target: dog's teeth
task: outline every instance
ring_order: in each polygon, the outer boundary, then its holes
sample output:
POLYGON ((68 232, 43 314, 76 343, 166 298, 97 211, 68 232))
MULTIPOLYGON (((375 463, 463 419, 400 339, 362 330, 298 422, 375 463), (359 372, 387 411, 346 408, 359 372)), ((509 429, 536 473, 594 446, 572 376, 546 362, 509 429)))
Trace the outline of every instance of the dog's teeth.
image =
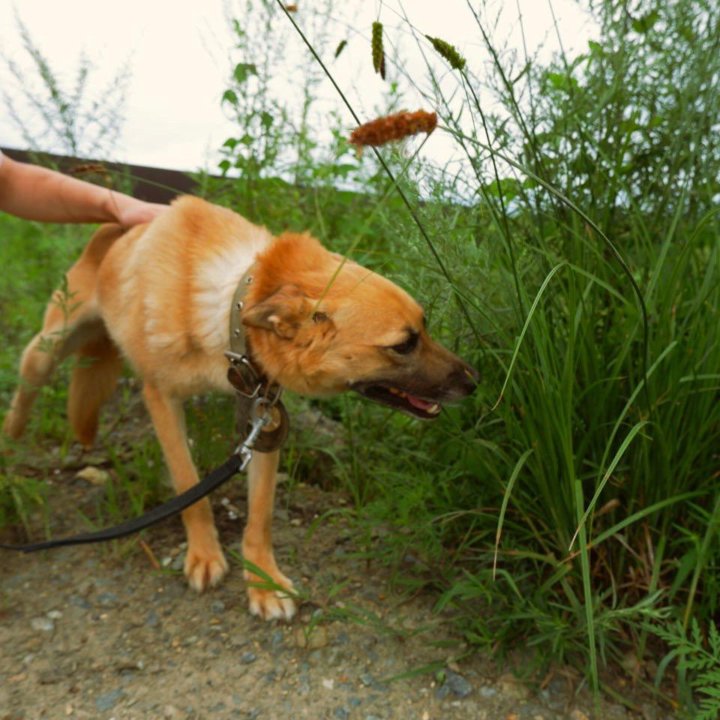
POLYGON ((439 404, 435 403, 428 408, 427 411, 430 414, 437 414, 440 412, 441 408, 439 404))

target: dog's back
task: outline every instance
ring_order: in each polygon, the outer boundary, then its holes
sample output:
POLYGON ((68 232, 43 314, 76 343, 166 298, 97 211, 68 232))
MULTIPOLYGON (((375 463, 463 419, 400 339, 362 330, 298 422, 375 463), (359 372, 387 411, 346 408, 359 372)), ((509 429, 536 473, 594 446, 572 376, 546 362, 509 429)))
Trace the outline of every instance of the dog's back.
POLYGON ((229 210, 189 196, 175 201, 171 208, 137 236, 127 235, 112 247, 99 268, 98 299, 101 314, 110 334, 140 376, 180 397, 213 389, 230 391, 226 378, 229 316, 231 301, 239 280, 257 255, 271 240, 271 234, 229 210))
POLYGON ((20 365, 21 381, 4 422, 4 431, 14 439, 22 435, 39 388, 48 382, 57 364, 73 353, 79 360, 73 369, 68 402, 68 416, 77 438, 85 446, 91 445, 96 435, 99 409, 112 393, 122 368, 121 354, 127 358, 142 377, 166 388, 178 397, 211 388, 227 390, 225 358, 230 301, 239 278, 258 252, 271 240, 270 233, 228 210, 192 197, 182 197, 152 223, 125 231, 117 225, 103 225, 93 236, 77 261, 69 270, 62 288, 55 292, 46 310, 42 329, 24 350, 20 365))

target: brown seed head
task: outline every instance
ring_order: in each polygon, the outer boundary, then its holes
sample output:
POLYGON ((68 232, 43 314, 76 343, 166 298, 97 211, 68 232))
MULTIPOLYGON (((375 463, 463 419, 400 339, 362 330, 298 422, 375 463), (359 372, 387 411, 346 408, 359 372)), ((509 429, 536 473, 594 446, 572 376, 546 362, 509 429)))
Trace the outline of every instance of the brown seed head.
POLYGON ((358 127, 351 133, 349 142, 359 147, 364 146, 378 146, 423 132, 430 134, 437 125, 437 113, 420 110, 416 112, 400 112, 373 120, 358 127))

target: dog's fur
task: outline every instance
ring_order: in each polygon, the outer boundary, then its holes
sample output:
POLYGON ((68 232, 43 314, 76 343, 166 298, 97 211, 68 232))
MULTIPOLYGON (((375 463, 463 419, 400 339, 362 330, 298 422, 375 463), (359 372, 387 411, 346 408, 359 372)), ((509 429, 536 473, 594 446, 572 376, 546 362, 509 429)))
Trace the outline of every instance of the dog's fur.
MULTIPOLYGON (((476 373, 460 359, 431 340, 425 331, 423 310, 407 293, 386 279, 328 251, 308 234, 283 234, 276 238, 233 212, 186 196, 151 223, 124 232, 118 225, 100 227, 67 275, 67 287, 55 293, 46 311, 43 327, 23 352, 20 369, 21 380, 4 423, 5 433, 16 438, 22 434, 39 387, 47 383, 56 364, 71 353, 86 361, 74 364, 67 411, 77 439, 85 446, 93 444, 101 406, 112 393, 126 357, 143 380, 143 395, 177 492, 183 491, 199 481, 186 438, 182 401, 187 396, 209 390, 233 391, 226 378, 230 303, 240 278, 254 264, 241 319, 257 365, 282 387, 309 395, 328 395, 351 389, 420 417, 432 417, 439 412, 439 403, 456 401, 472 392, 476 373)), ((249 584, 250 611, 265 618, 291 617, 295 611, 291 581, 277 568, 270 539, 278 451, 255 454, 249 468, 248 519, 243 540, 243 555, 289 592, 276 592, 249 584)), ((219 582, 229 568, 219 543, 209 502, 204 499, 182 513, 188 540, 185 573, 191 586, 200 591, 219 582)))

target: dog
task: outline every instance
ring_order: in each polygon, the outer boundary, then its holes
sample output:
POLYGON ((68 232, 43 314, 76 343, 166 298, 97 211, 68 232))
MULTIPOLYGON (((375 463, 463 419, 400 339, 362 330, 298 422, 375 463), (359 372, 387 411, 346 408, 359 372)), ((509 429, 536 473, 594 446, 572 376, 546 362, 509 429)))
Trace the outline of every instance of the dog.
MULTIPOLYGON (((177 493, 199 482, 185 432, 183 399, 209 390, 234 391, 227 378, 230 310, 239 282, 247 283, 240 317, 255 366, 280 387, 309 396, 328 396, 352 389, 375 401, 427 420, 439 415, 442 404, 456 402, 472 393, 478 378, 474 368, 428 337, 423 309, 406 292, 387 279, 328 250, 309 234, 285 233, 276 237, 230 210, 187 195, 178 199, 152 222, 126 231, 117 225, 101 225, 67 275, 65 286, 56 292, 47 307, 42 328, 23 351, 20 366, 20 382, 3 425, 6 435, 20 438, 39 389, 48 382, 56 365, 71 354, 79 358, 72 371, 68 400, 68 417, 78 442, 90 448, 97 432, 100 408, 112 394, 126 359, 143 381, 143 397, 177 493)), ((254 453, 248 471, 248 517, 242 544, 244 558, 271 578, 275 587, 246 571, 250 612, 266 619, 291 619, 297 609, 292 582, 278 568, 273 553, 271 526, 279 451, 254 453)), ((182 516, 188 540, 184 571, 190 586, 199 592, 217 584, 228 570, 207 498, 185 510, 182 516)))

